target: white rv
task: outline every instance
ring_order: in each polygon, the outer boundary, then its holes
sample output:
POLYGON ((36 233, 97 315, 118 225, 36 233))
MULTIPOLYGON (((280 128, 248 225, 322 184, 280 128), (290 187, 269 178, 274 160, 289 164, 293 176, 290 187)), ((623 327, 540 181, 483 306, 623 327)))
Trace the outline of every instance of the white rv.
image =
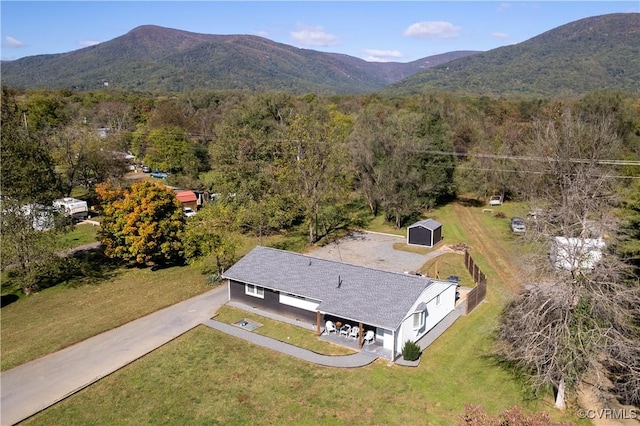
POLYGON ((593 269, 595 265, 602 257, 602 252, 606 245, 603 239, 555 237, 551 245, 551 249, 549 254, 552 265, 557 269, 563 269, 569 271, 578 269, 587 270, 593 269))
POLYGON ((84 220, 88 218, 88 206, 86 201, 81 200, 69 197, 64 198, 55 200, 53 203, 54 206, 59 209, 64 213, 71 218, 76 221, 84 220))

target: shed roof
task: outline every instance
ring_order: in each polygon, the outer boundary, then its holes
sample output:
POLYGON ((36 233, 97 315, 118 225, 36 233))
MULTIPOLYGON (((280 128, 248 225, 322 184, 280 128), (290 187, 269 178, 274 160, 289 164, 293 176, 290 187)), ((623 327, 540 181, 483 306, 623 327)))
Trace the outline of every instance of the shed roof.
POLYGON ((431 219, 427 219, 420 221, 416 222, 408 227, 408 228, 417 227, 422 227, 427 229, 434 230, 442 226, 443 225, 439 222, 435 220, 431 219))
POLYGON ((197 201, 197 199, 196 195, 193 191, 187 190, 183 190, 179 191, 176 191, 176 196, 180 202, 184 203, 187 202, 192 202, 197 201))
POLYGON ((433 293, 429 299, 435 297, 453 284, 419 276, 383 271, 276 249, 258 246, 250 252, 223 274, 224 278, 255 285, 319 301, 318 311, 392 330, 397 329, 412 308, 419 296, 428 289, 428 293, 433 293))

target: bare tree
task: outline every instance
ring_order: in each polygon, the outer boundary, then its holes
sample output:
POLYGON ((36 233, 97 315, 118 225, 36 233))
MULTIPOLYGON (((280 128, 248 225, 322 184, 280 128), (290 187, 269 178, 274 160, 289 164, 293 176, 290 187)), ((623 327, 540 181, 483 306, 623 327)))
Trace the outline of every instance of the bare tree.
POLYGON ((531 266, 524 291, 505 308, 499 325, 500 355, 530 375, 536 388, 551 384, 556 390, 556 407, 565 407, 565 392, 573 391, 579 383, 590 383, 604 393, 612 391, 626 402, 640 403, 639 347, 640 287, 637 277, 633 277, 623 263, 605 249, 592 244, 593 240, 611 242, 616 230, 616 222, 611 210, 615 202, 613 171, 607 161, 616 157, 619 141, 606 118, 589 122, 576 118, 568 110, 555 117, 534 123, 528 162, 520 166, 531 183, 530 194, 532 204, 538 208, 535 224, 527 233, 530 240, 537 243, 539 251, 526 262, 531 266), (556 236, 572 242, 570 246, 561 247, 563 262, 552 263, 547 255, 556 236))

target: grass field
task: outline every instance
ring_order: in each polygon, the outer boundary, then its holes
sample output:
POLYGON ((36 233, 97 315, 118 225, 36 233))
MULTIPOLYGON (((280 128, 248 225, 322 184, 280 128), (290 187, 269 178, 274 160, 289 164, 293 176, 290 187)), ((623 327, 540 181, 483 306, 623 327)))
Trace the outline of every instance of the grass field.
MULTIPOLYGON (((481 207, 451 204, 433 212, 433 218, 442 223, 446 243, 465 242, 471 246, 471 254, 488 277, 488 298, 469 316, 461 318, 423 354, 419 368, 409 368, 378 361, 368 367, 348 370, 316 366, 242 341, 203 326, 195 329, 91 386, 24 422, 37 425, 80 424, 92 425, 191 424, 403 424, 449 425, 457 423, 466 403, 482 405, 493 414, 517 404, 529 411, 547 410, 555 418, 580 424, 569 409, 564 415, 552 409, 552 399, 532 399, 522 383, 501 367, 492 355, 494 330, 500 310, 519 286, 519 271, 515 269, 518 243, 509 232, 508 221, 483 212, 481 207)), ((195 294, 207 288, 197 270, 183 269, 149 272, 151 281, 157 281, 158 272, 166 274, 162 289, 129 283, 136 278, 123 273, 113 281, 95 287, 112 286, 111 303, 96 305, 103 297, 86 289, 51 289, 50 300, 23 308, 20 316, 3 308, 2 362, 5 363, 5 328, 26 327, 23 331, 12 331, 13 345, 20 344, 18 334, 30 331, 30 339, 39 340, 54 328, 41 329, 47 317, 64 316, 60 305, 74 303, 68 315, 77 317, 62 320, 59 329, 82 328, 81 321, 111 307, 108 316, 123 315, 113 311, 122 304, 131 312, 135 304, 126 299, 139 299, 146 291, 171 292, 191 273, 189 290, 195 294), (27 312, 44 311, 48 314, 29 318, 27 312), (5 312, 15 316, 7 325, 5 312), (31 327, 21 326, 21 322, 31 323, 31 327), (61 311, 48 311, 49 305, 61 311)), ((230 323, 245 317, 265 324, 257 331, 278 339, 291 338, 301 346, 320 351, 333 351, 311 333, 290 329, 267 319, 224 307, 216 318, 230 323)), ((462 255, 452 254, 438 258, 440 275, 459 275, 463 280, 462 255)), ((255 238, 247 238, 241 246, 243 252, 255 244, 255 238)), ((43 353, 55 350, 50 342, 49 349, 37 349, 43 353)), ((376 224, 375 229, 382 230, 385 224, 376 224)), ((152 304, 139 300, 149 310, 152 304)), ((435 264, 426 264, 423 269, 433 268, 435 264)))
POLYGON ((57 250, 63 250, 98 241, 97 240, 97 232, 100 227, 87 224, 79 224, 74 226, 72 230, 59 236, 57 243, 57 250))

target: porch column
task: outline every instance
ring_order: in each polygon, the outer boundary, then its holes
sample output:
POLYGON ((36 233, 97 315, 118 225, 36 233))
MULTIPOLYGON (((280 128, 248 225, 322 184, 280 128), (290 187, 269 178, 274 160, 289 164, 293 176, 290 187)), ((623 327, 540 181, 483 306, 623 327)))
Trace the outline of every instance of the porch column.
POLYGON ((393 343, 392 350, 392 356, 391 360, 394 361, 395 361, 396 355, 396 330, 392 330, 393 343))
POLYGON ((320 324, 321 316, 320 311, 316 311, 317 315, 316 323, 317 325, 317 329, 316 334, 319 336, 321 333, 321 328, 320 324))
POLYGON ((358 347, 361 349, 363 346, 363 335, 362 337, 363 331, 363 325, 360 321, 359 325, 358 342, 358 347))

